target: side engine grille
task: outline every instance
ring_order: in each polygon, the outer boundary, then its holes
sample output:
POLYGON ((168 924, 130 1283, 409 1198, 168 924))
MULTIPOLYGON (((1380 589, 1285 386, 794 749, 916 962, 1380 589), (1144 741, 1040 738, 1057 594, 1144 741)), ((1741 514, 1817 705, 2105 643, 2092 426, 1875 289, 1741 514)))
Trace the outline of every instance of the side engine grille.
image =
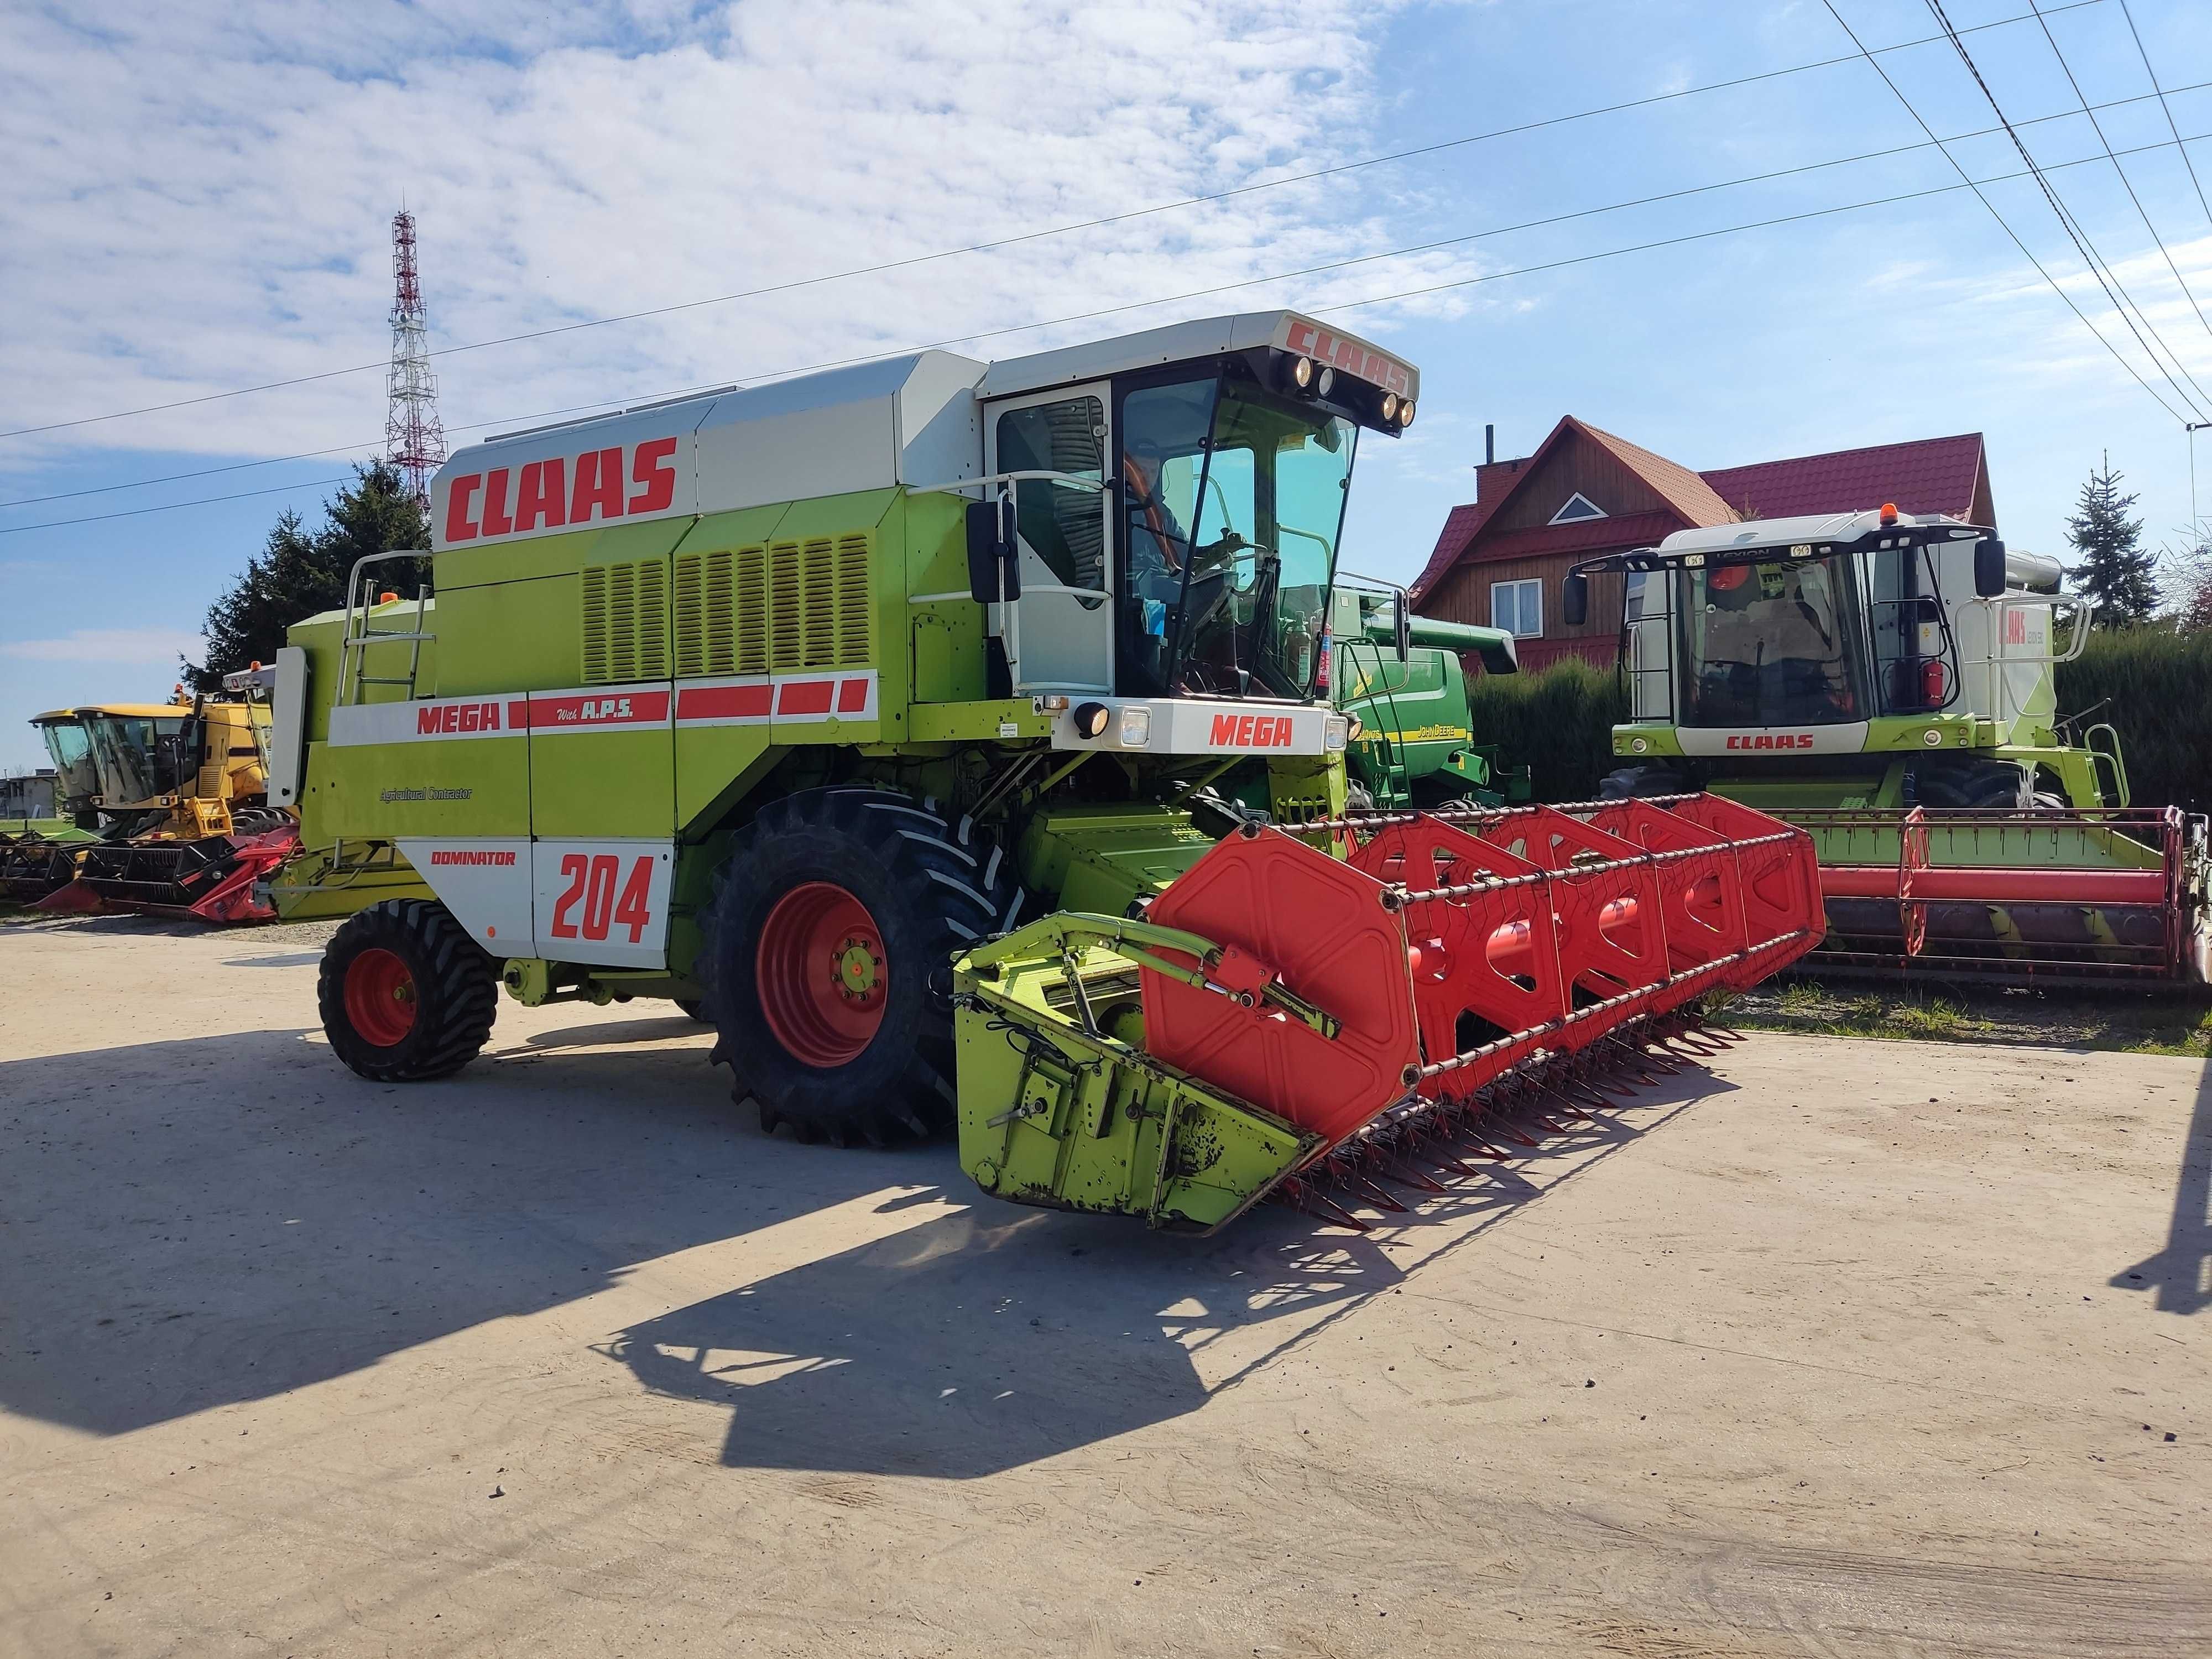
POLYGON ((585 684, 617 684, 669 678, 666 568, 659 559, 584 568, 582 574, 582 677, 585 684))
POLYGON ((764 674, 817 668, 867 666, 872 659, 869 569, 873 533, 865 532, 677 555, 674 571, 675 671, 677 678, 764 674))

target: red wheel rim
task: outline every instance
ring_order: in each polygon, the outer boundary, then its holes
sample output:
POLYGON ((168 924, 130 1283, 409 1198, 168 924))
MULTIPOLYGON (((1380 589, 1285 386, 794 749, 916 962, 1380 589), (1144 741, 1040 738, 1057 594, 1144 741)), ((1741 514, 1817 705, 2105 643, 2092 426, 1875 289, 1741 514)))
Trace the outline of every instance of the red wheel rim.
POLYGON ((348 965, 343 983, 343 1002, 349 1024, 357 1034, 372 1045, 386 1048, 397 1045, 411 1031, 416 1018, 417 1000, 416 984, 405 962, 395 953, 380 947, 361 951, 348 965))
POLYGON ((866 907, 839 884, 811 881, 792 890, 775 903, 763 925, 757 953, 757 984, 761 1006, 772 1033, 792 1056, 811 1067, 828 1068, 848 1063, 866 1049, 881 1027, 886 1001, 888 960, 880 930, 866 907))

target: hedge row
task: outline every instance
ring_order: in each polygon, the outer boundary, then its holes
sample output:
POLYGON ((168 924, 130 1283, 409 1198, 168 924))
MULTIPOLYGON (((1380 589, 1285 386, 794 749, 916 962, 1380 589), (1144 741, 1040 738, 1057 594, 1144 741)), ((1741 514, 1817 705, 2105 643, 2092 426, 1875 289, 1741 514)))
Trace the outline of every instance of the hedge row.
POLYGON ((2177 805, 2193 813, 2212 812, 2212 630, 2180 635, 2161 626, 2094 633, 2082 658, 2057 668, 2057 707, 2080 727, 2109 721, 2119 733, 2135 804, 2145 805, 2177 805))
MULTIPOLYGON (((2058 709, 2081 727, 2109 721, 2120 734, 2134 801, 2140 805, 2176 804, 2192 812, 2212 812, 2212 630, 2182 635, 2161 627, 2094 633, 2082 658, 2058 668, 2058 709)), ((1498 743, 1509 764, 1529 764, 1538 799, 1571 800, 1593 798, 1601 776, 1618 764, 1610 750, 1610 727, 1626 718, 1626 693, 1614 672, 1571 658, 1539 673, 1469 678, 1468 691, 1477 743, 1498 743)))

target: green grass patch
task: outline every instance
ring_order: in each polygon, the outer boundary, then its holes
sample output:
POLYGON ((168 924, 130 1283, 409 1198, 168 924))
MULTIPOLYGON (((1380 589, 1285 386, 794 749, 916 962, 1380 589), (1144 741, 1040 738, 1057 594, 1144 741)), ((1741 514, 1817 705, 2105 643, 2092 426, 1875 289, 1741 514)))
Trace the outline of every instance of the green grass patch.
POLYGON ((1914 988, 1875 989, 1795 978, 1760 987, 1730 1004, 1721 1018, 1737 1028, 1875 1039, 2026 1044, 2212 1059, 2212 1008, 2194 999, 2071 996, 2037 990, 1939 991, 1914 988))

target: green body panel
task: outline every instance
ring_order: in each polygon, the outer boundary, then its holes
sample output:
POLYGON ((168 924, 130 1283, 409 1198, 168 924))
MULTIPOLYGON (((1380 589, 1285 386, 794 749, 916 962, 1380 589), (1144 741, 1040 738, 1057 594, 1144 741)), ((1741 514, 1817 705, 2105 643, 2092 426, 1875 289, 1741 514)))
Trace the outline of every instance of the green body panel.
POLYGON ((1109 915, 1123 915, 1136 900, 1151 897, 1186 871, 1215 839, 1194 826, 1187 814, 1170 808, 1140 805, 1103 804, 1039 813, 1031 819, 1017 851, 1018 868, 1028 892, 1058 895, 1059 908, 1109 915))
POLYGON ((1495 746, 1475 744, 1461 651, 1502 651, 1499 641, 1510 638, 1500 630, 1417 618, 1412 620, 1413 645, 1402 663, 1389 643, 1388 619, 1368 621, 1365 636, 1338 642, 1332 686, 1336 706, 1360 720, 1347 757, 1348 769, 1379 809, 1471 798, 1488 805, 1530 798, 1530 778, 1526 766, 1510 773, 1501 766, 1495 746))
POLYGON ((282 921, 343 919, 385 899, 434 898, 432 890, 396 851, 387 847, 371 849, 365 856, 341 858, 338 848, 326 847, 306 850, 288 861, 270 885, 270 899, 282 921))
POLYGON ((1072 1210, 1142 1216, 1153 1227, 1207 1231, 1239 1214, 1319 1150, 1322 1138, 1164 1066, 1144 1054, 1136 1012, 1136 963, 1128 950, 1085 936, 1092 929, 1166 941, 1173 936, 1097 916, 1063 915, 1038 922, 957 960, 955 969, 960 1163, 986 1192, 1019 1202, 1072 1210), (1097 1030, 1083 1029, 1069 977, 1082 981, 1097 1030))
POLYGON ((676 825, 676 745, 673 730, 661 727, 635 732, 532 732, 529 741, 529 833, 542 838, 668 837, 676 825))
POLYGON ((464 647, 446 653, 422 682, 423 694, 447 696, 506 693, 575 686, 581 683, 578 576, 569 574, 536 580, 465 587, 440 594, 433 627, 464 647), (496 650, 478 649, 477 641, 497 641, 496 650))
MULTIPOLYGON (((2156 870, 2164 867, 2160 851, 2093 822, 2055 813, 2030 828, 1939 820, 1928 823, 1928 862, 1937 866, 2014 868, 2042 866, 2156 870)), ((1822 866, 1861 865, 1895 867, 1900 861, 1903 819, 1901 815, 1893 822, 1838 825, 1808 821, 1822 866)), ((1759 805, 1733 787, 1715 789, 1754 806, 1759 805)))
POLYGON ((521 837, 530 834, 530 744, 520 735, 448 744, 368 744, 337 747, 325 742, 309 745, 305 785, 299 801, 303 841, 325 846, 338 841, 382 841, 424 836, 521 837))

